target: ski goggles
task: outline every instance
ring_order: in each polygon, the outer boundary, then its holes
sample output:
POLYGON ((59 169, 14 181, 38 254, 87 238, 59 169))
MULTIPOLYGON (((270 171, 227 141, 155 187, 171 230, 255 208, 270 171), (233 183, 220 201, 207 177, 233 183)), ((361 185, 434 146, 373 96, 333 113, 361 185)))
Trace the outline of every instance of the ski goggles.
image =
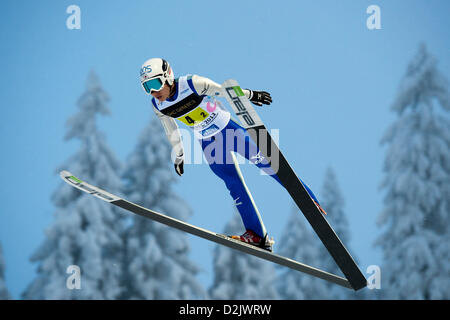
POLYGON ((162 77, 157 77, 147 81, 142 84, 144 88, 145 91, 149 94, 150 94, 154 91, 158 91, 161 90, 164 85, 164 82, 162 81, 162 77))

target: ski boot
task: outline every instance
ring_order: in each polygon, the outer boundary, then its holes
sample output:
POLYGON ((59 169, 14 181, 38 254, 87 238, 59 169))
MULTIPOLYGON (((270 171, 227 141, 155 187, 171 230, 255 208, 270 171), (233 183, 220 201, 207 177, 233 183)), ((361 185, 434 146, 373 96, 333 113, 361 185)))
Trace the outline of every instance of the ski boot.
POLYGON ((267 233, 264 238, 263 238, 259 236, 251 230, 247 230, 244 234, 240 236, 235 236, 237 235, 230 236, 231 238, 237 240, 259 247, 268 251, 272 252, 272 247, 275 242, 272 237, 270 240, 267 233))
POLYGON ((327 215, 327 214, 323 208, 321 207, 319 203, 313 200, 315 204, 322 214, 327 215))

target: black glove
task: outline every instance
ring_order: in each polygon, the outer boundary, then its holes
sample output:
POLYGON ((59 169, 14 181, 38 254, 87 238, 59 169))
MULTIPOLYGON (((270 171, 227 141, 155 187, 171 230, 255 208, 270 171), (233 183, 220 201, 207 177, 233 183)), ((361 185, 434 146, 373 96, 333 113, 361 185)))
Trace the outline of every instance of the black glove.
POLYGON ((184 167, 183 169, 184 162, 183 158, 177 158, 175 161, 174 165, 176 173, 181 177, 184 172, 184 167))
POLYGON ((272 99, 269 93, 265 91, 257 91, 249 90, 251 93, 250 101, 256 105, 261 106, 264 104, 268 105, 272 103, 272 99))

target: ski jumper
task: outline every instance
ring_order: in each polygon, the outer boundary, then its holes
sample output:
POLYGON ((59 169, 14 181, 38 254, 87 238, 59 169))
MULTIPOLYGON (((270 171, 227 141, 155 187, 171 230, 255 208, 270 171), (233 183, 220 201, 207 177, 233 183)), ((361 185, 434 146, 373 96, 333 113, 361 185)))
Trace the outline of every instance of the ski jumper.
MULTIPOLYGON (((167 136, 177 156, 181 158, 184 153, 180 134, 175 120, 179 120, 194 130, 195 137, 199 140, 206 159, 212 171, 223 180, 233 199, 246 229, 251 230, 263 238, 267 233, 260 214, 247 187, 237 164, 233 159, 233 152, 241 155, 273 178, 282 185, 278 177, 273 171, 268 162, 260 153, 257 146, 244 128, 231 119, 230 112, 221 107, 215 96, 223 97, 222 86, 209 79, 195 75, 187 75, 175 79, 175 95, 162 102, 152 98, 153 109, 161 121, 167 136)), ((302 182, 313 199, 318 202, 314 193, 302 182)), ((251 93, 247 90, 242 90, 248 98, 251 93)))

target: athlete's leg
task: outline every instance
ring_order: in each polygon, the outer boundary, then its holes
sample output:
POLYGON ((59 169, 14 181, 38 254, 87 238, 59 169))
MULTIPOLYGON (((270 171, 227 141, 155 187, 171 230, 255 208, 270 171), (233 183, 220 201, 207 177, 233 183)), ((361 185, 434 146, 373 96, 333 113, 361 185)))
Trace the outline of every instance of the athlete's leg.
POLYGON ((202 148, 204 151, 206 159, 210 167, 215 174, 223 180, 229 192, 235 203, 237 209, 241 217, 246 230, 251 230, 259 236, 263 238, 267 233, 258 210, 256 206, 249 190, 246 185, 238 166, 232 161, 229 163, 225 161, 227 151, 225 145, 221 143, 218 143, 213 146, 211 144, 216 142, 216 138, 221 138, 221 133, 219 133, 211 139, 207 139, 201 140, 202 148), (224 148, 221 150, 217 150, 220 148, 224 148), (207 153, 204 149, 208 149, 207 153), (219 154, 217 158, 215 154, 219 154))
MULTIPOLYGON (((261 155, 259 149, 253 140, 245 129, 232 120, 228 126, 228 130, 234 130, 234 151, 240 154, 250 161, 267 174, 273 178, 283 186, 278 176, 270 166, 268 160, 261 155)), ((310 188, 299 178, 303 185, 314 201, 319 203, 316 197, 310 188)), ((232 135, 232 132, 228 131, 229 137, 232 135)))
MULTIPOLYGON (((269 160, 263 156, 257 146, 253 141, 247 131, 242 127, 232 120, 230 122, 226 129, 226 138, 230 145, 231 143, 233 148, 229 150, 241 155, 255 165, 266 174, 272 177, 279 183, 283 185, 279 179, 277 175, 270 165, 269 160)), ((227 161, 231 161, 228 158, 227 161)))

